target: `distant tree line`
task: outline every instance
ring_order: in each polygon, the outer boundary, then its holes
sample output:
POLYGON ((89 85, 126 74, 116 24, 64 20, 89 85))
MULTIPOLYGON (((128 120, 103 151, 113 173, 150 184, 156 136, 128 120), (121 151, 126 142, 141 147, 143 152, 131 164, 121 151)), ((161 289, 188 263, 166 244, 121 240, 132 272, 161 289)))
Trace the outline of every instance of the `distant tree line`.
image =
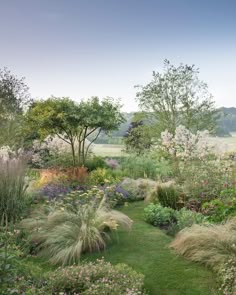
POLYGON ((33 140, 38 138, 42 139, 49 135, 61 137, 70 144, 74 161, 77 156, 83 164, 87 152, 85 145, 85 139, 97 143, 119 144, 125 142, 127 148, 139 153, 142 150, 149 149, 160 137, 161 132, 168 129, 173 135, 177 126, 182 125, 192 132, 207 129, 214 135, 221 136, 229 136, 231 132, 236 132, 236 108, 223 108, 216 109, 214 102, 206 84, 198 78, 199 70, 193 65, 180 64, 177 68, 165 59, 162 72, 153 72, 152 80, 145 85, 137 86, 136 100, 139 104, 140 112, 134 113, 120 113, 121 105, 112 99, 106 99, 100 100, 96 97, 77 103, 68 98, 58 98, 52 97, 43 101, 34 101, 30 96, 28 87, 25 83, 24 78, 19 78, 5 68, 0 70, 0 146, 7 145, 16 148, 29 145, 33 140), (74 150, 75 140, 79 141, 79 151, 74 150))

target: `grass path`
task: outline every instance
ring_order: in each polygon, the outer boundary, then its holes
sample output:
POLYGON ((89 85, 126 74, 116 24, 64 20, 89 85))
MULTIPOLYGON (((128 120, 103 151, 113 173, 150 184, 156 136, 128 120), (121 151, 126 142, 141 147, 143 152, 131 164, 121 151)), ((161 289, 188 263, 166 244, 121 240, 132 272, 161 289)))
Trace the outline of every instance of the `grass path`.
POLYGON ((203 267, 187 261, 181 257, 176 256, 168 247, 172 237, 169 237, 160 230, 148 224, 143 221, 143 209, 145 205, 143 202, 132 203, 125 207, 121 210, 130 217, 134 222, 132 231, 130 233, 120 230, 118 235, 114 237, 115 241, 109 245, 106 251, 100 253, 85 255, 82 259, 91 260, 102 257, 114 264, 119 263, 126 263, 138 271, 145 275, 145 287, 149 292, 150 295, 207 295, 216 294, 213 290, 216 284, 212 273, 203 267))

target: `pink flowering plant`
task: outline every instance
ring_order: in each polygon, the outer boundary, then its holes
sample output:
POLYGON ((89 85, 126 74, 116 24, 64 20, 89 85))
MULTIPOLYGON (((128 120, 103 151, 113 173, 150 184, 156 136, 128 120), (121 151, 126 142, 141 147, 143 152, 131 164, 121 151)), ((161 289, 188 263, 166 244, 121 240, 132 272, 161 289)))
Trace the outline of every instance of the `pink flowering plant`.
POLYGON ((69 266, 64 268, 57 268, 54 272, 47 275, 48 279, 48 286, 44 288, 46 292, 50 290, 50 294, 62 294, 73 295, 71 294, 96 295, 106 294, 113 295, 121 294, 132 295, 142 295, 146 294, 143 288, 144 280, 144 276, 138 273, 131 268, 124 264, 112 265, 112 264, 101 259, 94 262, 90 262, 86 264, 69 266))

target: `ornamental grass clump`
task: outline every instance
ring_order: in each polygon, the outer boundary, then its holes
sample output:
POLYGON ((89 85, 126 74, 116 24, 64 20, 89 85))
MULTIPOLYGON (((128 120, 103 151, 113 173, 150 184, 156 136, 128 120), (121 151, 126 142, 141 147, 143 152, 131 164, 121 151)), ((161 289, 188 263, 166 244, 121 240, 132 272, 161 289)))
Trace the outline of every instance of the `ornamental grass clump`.
POLYGON ((56 203, 54 207, 50 208, 49 213, 41 216, 34 216, 29 219, 22 220, 22 227, 26 230, 28 230, 33 241, 37 241, 41 250, 41 254, 47 257, 52 264, 57 264, 68 265, 78 262, 82 253, 86 252, 101 251, 106 247, 106 242, 109 237, 109 232, 116 230, 120 225, 130 231, 132 223, 131 219, 123 213, 110 209, 106 202, 106 195, 101 191, 97 199, 92 199, 88 200, 88 203, 81 204, 81 202, 73 200, 71 194, 68 200, 63 200, 62 202, 56 203))
POLYGON ((232 218, 234 219, 229 220, 222 224, 214 225, 198 225, 196 224, 189 228, 183 230, 178 233, 174 241, 170 245, 177 253, 182 255, 192 261, 198 262, 206 265, 217 271, 231 258, 236 257, 236 218, 232 218))
POLYGON ((26 169, 26 160, 22 157, 18 157, 11 158, 5 155, 2 157, 0 152, 0 219, 0 223, 11 222, 16 222, 20 217, 25 206, 26 196, 26 188, 27 188, 25 179, 26 169))

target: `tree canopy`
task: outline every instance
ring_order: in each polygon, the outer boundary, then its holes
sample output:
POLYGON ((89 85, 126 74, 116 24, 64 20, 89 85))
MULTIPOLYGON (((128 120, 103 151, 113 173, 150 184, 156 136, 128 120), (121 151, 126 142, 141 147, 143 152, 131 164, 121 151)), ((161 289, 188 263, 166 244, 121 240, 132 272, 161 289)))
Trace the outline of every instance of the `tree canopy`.
POLYGON ((193 65, 190 66, 181 64, 176 67, 167 60, 165 60, 163 73, 153 71, 153 78, 151 82, 144 86, 136 86, 139 90, 137 93, 136 98, 142 110, 149 116, 155 117, 155 124, 157 135, 166 129, 173 133, 175 132, 177 126, 182 125, 194 132, 198 130, 208 129, 210 131, 214 130, 216 117, 214 103, 212 99, 212 95, 208 92, 207 84, 203 82, 198 78, 199 70, 193 65))
POLYGON ((87 100, 83 100, 79 103, 77 103, 68 98, 52 97, 48 99, 35 102, 27 113, 26 116, 26 123, 30 130, 36 130, 40 138, 43 139, 50 135, 51 136, 57 136, 66 142, 71 145, 72 156, 74 164, 84 165, 91 144, 99 135, 101 131, 108 132, 117 129, 124 119, 120 111, 120 104, 109 97, 101 100, 97 97, 93 97, 87 100), (94 138, 87 146, 86 143, 87 139, 91 134, 95 134, 94 138))
POLYGON ((29 89, 25 83, 23 78, 19 78, 13 74, 6 68, 0 70, 0 145, 8 145, 13 146, 21 140, 21 121, 23 112, 25 111, 32 101, 29 93, 29 89))

